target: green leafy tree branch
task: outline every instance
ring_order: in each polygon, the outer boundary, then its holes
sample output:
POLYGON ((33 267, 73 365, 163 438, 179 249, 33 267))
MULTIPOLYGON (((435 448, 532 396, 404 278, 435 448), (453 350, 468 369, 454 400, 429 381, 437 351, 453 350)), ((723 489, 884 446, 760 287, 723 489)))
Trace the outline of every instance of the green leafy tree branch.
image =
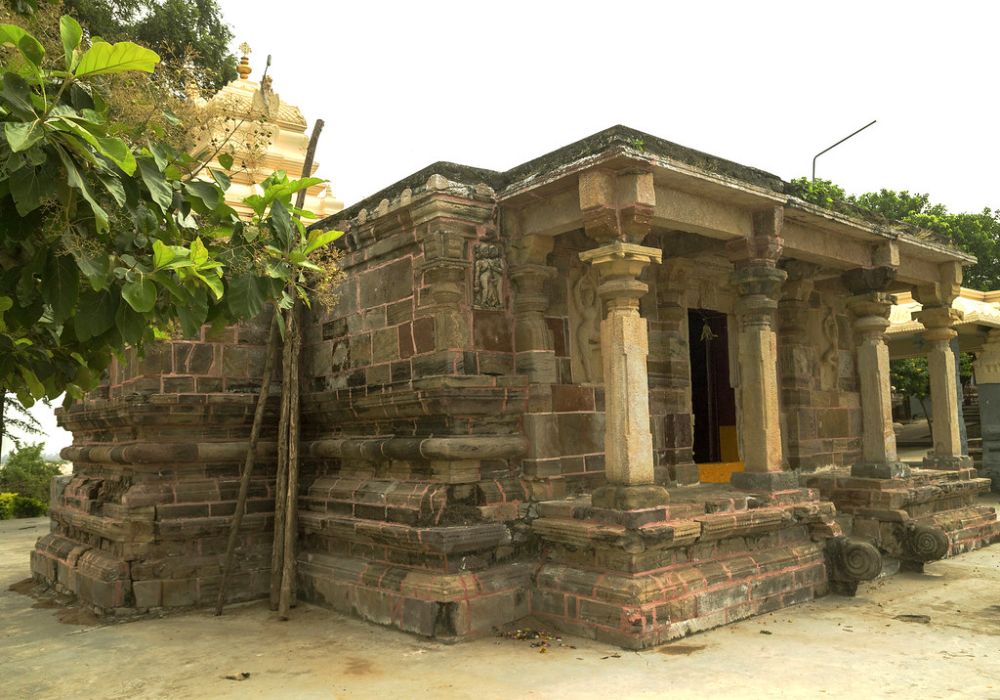
POLYGON ((292 205, 294 194, 322 181, 314 178, 292 180, 278 171, 262 182, 263 193, 247 200, 255 215, 245 222, 224 201, 230 178, 222 169, 208 169, 209 180, 189 177, 199 161, 170 144, 147 137, 141 145, 120 137, 131 126, 113 121, 99 89, 99 77, 133 71, 152 72, 160 59, 155 52, 129 42, 84 44, 85 32, 73 17, 63 16, 59 22, 63 56, 53 65, 39 40, 17 24, 0 24, 0 50, 8 54, 0 65, 0 348, 0 387, 14 392, 23 406, 64 393, 76 398, 95 386, 114 353, 177 333, 194 336, 205 323, 226 324, 255 316, 269 304, 289 309, 297 298, 309 304, 311 274, 330 280, 329 263, 316 263, 320 249, 339 236, 339 232, 307 233, 303 221, 313 215, 292 205))

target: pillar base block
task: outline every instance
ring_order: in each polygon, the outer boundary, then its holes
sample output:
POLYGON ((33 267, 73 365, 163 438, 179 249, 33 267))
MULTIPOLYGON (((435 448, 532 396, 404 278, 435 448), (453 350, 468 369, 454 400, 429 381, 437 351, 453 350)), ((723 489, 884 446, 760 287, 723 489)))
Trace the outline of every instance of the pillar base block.
POLYGON ((675 481, 679 485, 689 485, 698 484, 700 480, 699 466, 692 462, 691 463, 671 465, 669 469, 673 473, 675 481))
POLYGON ((862 463, 856 464, 851 467, 851 476, 858 478, 888 479, 901 478, 908 478, 911 474, 911 468, 908 464, 901 462, 889 462, 887 463, 862 463))
POLYGON ((730 482, 733 487, 745 491, 780 491, 800 488, 797 473, 790 471, 774 471, 772 472, 736 472, 732 474, 730 482))
POLYGON ((923 467, 929 469, 955 471, 972 468, 973 464, 972 458, 966 455, 956 456, 949 456, 927 455, 923 461, 923 467))
POLYGON ((593 492, 592 503, 595 508, 627 511, 654 508, 665 505, 669 503, 669 494, 666 488, 656 485, 617 485, 613 484, 598 488, 593 492))

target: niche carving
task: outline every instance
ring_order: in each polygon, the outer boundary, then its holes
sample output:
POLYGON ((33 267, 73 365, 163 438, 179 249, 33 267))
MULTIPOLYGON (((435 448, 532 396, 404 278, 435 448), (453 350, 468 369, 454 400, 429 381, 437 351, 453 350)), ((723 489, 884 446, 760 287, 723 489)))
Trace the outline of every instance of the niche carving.
POLYGON ((570 357, 572 379, 574 383, 601 383, 603 376, 600 342, 600 324, 602 316, 602 303, 597 292, 598 283, 596 272, 589 267, 573 267, 568 281, 569 319, 571 352, 570 357))

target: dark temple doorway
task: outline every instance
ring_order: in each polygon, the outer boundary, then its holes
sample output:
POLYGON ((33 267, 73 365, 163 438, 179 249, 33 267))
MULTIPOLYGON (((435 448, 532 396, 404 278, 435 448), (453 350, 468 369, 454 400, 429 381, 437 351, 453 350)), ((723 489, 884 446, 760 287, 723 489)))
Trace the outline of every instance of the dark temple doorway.
POLYGON ((695 419, 693 445, 694 461, 700 464, 738 461, 735 394, 730 382, 727 316, 719 312, 701 309, 691 309, 688 314, 690 359, 692 387, 692 408, 695 419))

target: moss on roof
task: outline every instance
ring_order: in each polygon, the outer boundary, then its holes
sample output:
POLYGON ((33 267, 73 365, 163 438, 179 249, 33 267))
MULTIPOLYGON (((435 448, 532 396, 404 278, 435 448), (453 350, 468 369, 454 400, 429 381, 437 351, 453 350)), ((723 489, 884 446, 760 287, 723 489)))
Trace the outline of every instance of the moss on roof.
POLYGON ((616 125, 505 171, 501 172, 442 161, 434 163, 404 178, 328 218, 313 225, 318 228, 330 221, 350 219, 357 215, 360 210, 374 207, 383 199, 393 200, 405 189, 424 185, 431 175, 438 174, 454 182, 471 186, 484 183, 499 191, 519 182, 538 178, 576 162, 615 149, 626 149, 682 162, 703 170, 746 182, 778 192, 784 192, 786 185, 778 176, 679 145, 622 125, 616 125))

